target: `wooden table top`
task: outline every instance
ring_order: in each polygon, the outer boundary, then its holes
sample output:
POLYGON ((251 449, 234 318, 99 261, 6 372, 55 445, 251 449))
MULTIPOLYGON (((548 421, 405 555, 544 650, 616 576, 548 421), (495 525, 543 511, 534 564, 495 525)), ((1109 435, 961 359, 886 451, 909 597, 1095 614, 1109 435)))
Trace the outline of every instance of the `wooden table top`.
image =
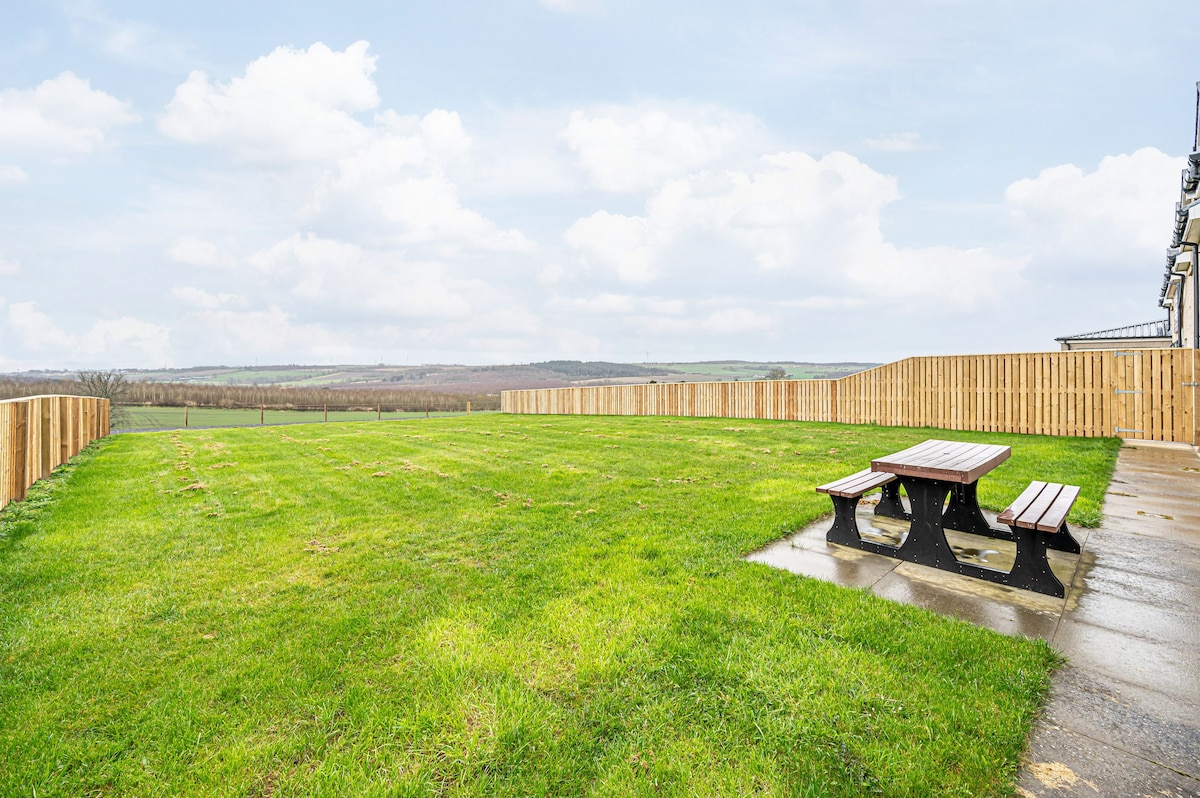
POLYGON ((928 440, 922 443, 904 450, 872 461, 871 470, 892 473, 897 475, 971 484, 1012 456, 1009 446, 928 440))

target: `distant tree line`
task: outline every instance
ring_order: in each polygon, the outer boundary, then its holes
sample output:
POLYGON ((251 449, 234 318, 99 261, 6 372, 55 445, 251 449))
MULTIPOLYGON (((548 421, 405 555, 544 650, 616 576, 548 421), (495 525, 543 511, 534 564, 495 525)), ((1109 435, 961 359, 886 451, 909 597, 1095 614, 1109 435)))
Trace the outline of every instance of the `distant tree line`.
POLYGON ((418 389, 312 387, 258 385, 228 385, 124 380, 122 375, 111 372, 81 372, 78 379, 70 380, 34 380, 0 379, 0 399, 48 394, 93 395, 108 398, 116 405, 131 405, 178 407, 184 406, 225 408, 266 406, 280 408, 319 408, 326 405, 343 409, 386 409, 410 412, 425 410, 462 411, 469 400, 473 410, 499 410, 500 396, 485 394, 444 393, 418 389))

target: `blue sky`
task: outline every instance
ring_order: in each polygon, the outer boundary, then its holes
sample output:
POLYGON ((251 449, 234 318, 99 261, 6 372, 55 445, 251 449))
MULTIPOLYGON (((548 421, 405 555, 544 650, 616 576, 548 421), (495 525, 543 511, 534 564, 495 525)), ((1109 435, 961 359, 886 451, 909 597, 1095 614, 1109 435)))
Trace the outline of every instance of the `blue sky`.
POLYGON ((1182 31, 1195 12, 1189 3, 965 2, 668 3, 579 0, 473 3, 276 3, 8 2, 0 26, 0 371, 70 367, 144 367, 281 362, 502 363, 558 358, 654 361, 715 359, 888 360, 920 354, 1056 349, 1055 336, 1158 319, 1157 297, 1184 155, 1191 150, 1200 52, 1182 31))

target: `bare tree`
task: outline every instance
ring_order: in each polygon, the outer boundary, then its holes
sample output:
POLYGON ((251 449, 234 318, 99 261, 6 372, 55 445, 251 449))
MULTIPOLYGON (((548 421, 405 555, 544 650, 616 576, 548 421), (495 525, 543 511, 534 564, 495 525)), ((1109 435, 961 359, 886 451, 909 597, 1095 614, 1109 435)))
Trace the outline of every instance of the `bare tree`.
POLYGON ((115 428, 127 427, 130 422, 130 415, 125 406, 128 396, 130 386, 126 380, 125 375, 115 371, 82 371, 77 374, 80 391, 83 395, 108 399, 110 403, 110 427, 115 428))
POLYGON ((768 369, 764 379, 771 380, 783 380, 788 378, 788 373, 782 366, 773 366, 768 369))

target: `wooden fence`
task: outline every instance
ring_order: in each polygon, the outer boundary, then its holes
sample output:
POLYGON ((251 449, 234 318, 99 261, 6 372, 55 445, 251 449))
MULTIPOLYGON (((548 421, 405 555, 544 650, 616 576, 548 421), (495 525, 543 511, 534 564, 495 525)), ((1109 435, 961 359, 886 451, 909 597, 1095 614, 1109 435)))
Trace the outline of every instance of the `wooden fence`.
POLYGON ((914 357, 834 380, 678 383, 503 391, 501 411, 512 413, 695 416, 819 421, 1072 436, 1106 436, 1199 444, 1196 403, 1200 397, 1200 349, 1149 349, 1145 350, 1103 350, 987 355, 914 357))
POLYGON ((23 500, 27 490, 36 480, 46 477, 53 469, 78 453, 93 440, 109 434, 109 400, 92 397, 55 395, 30 397, 0 401, 0 509, 11 501, 23 500))

